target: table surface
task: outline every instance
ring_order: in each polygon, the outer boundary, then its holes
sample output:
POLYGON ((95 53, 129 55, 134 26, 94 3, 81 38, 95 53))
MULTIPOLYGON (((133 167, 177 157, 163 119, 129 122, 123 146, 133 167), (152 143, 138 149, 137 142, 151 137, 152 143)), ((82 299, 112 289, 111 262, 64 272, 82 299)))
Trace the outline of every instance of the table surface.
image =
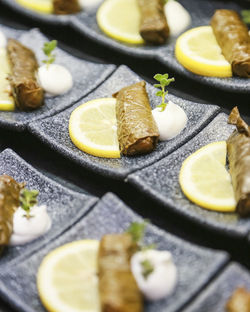
MULTIPOLYGON (((166 212, 161 205, 148 198, 126 183, 97 175, 83 168, 79 168, 76 164, 65 158, 42 143, 38 139, 27 132, 19 133, 0 129, 0 151, 8 147, 12 149, 33 166, 46 175, 66 186, 81 192, 83 188, 90 193, 99 197, 110 191, 116 194, 127 204, 143 217, 151 219, 152 223, 190 242, 203 246, 227 251, 230 255, 232 260, 240 263, 250 269, 249 257, 250 251, 250 245, 246 241, 224 236, 223 233, 215 233, 179 216, 173 212, 166 212)), ((169 87, 170 93, 183 98, 205 104, 215 104, 221 107, 224 112, 228 113, 236 104, 246 121, 250 124, 250 104, 249 95, 242 95, 222 92, 194 82, 175 74, 156 61, 145 61, 138 59, 133 59, 120 54, 86 38, 82 41, 80 34, 67 27, 52 27, 32 21, 15 13, 0 3, 0 23, 20 29, 27 29, 39 27, 42 32, 50 38, 57 39, 60 47, 74 55, 98 63, 125 64, 147 81, 153 83, 153 77, 155 73, 167 72, 176 79, 175 83, 169 87)), ((0 312, 12 312, 12 308, 0 300, 0 312)))

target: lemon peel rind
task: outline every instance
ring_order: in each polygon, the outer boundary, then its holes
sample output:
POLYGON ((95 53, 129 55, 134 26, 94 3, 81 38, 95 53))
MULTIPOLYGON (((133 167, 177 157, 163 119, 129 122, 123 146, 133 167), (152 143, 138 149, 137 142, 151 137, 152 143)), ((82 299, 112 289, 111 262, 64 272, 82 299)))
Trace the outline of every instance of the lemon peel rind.
POLYGON ((206 151, 210 148, 215 150, 217 145, 222 145, 226 146, 226 141, 217 141, 219 142, 214 142, 202 147, 185 159, 182 165, 179 176, 179 183, 184 194, 190 201, 201 207, 211 211, 228 212, 235 212, 235 201, 231 199, 227 200, 223 199, 219 200, 209 199, 206 195, 200 196, 195 196, 191 195, 199 193, 196 188, 184 182, 185 178, 188 176, 187 172, 189 172, 189 168, 195 161, 198 155, 207 154, 206 151), (186 165, 189 163, 190 166, 186 165))
POLYGON ((23 7, 24 7, 30 10, 44 14, 52 14, 53 12, 53 7, 52 2, 51 0, 51 5, 40 4, 32 2, 33 1, 21 0, 16 0, 17 3, 23 7))
POLYGON ((225 61, 214 62, 210 61, 198 56, 192 57, 190 53, 185 53, 183 47, 183 46, 187 45, 186 42, 190 37, 192 33, 196 32, 200 29, 212 28, 209 26, 201 26, 187 31, 180 36, 178 38, 176 42, 175 51, 175 55, 178 62, 185 68, 195 74, 203 76, 211 77, 228 78, 232 77, 232 71, 231 66, 226 60, 225 61))

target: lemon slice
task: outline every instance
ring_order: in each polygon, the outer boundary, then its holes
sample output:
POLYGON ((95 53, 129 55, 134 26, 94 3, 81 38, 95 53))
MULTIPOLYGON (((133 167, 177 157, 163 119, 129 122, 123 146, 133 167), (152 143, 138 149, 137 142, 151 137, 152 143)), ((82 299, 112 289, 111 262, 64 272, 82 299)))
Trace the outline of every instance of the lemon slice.
POLYGON ((235 211, 236 203, 230 175, 225 167, 226 159, 226 141, 221 141, 219 142, 211 143, 198 150, 190 156, 183 162, 179 177, 179 182, 183 192, 191 201, 200 206, 207 209, 225 212, 235 211))
POLYGON ((14 99, 11 95, 11 89, 10 84, 7 78, 10 72, 10 67, 7 55, 7 53, 6 49, 2 48, 0 48, 0 111, 13 111, 15 108, 15 104, 14 99))
POLYGON ((205 76, 224 77, 232 77, 232 71, 230 63, 225 59, 217 42, 212 29, 210 26, 202 26, 190 30, 181 35, 177 40, 175 49, 175 53, 176 57, 180 64, 190 71, 196 74, 205 76))
POLYGON ((53 13, 53 4, 52 0, 16 0, 20 5, 26 8, 42 13, 49 14, 53 13))
POLYGON ((144 41, 139 32, 139 29, 141 16, 137 2, 137 0, 105 0, 99 8, 97 14, 97 22, 102 31, 109 36, 115 39, 126 43, 135 44, 143 44, 144 41))
POLYGON ((99 245, 99 241, 93 240, 83 240, 67 244, 56 249, 47 255, 42 262, 38 271, 37 280, 37 285, 40 298, 47 310, 53 312, 101 312, 98 288, 97 263, 97 257, 99 245))
POLYGON ((116 99, 112 98, 102 98, 90 101, 81 105, 72 112, 69 122, 69 132, 72 142, 80 149, 85 152, 98 157, 116 158, 120 157, 119 145, 117 135, 117 126, 115 106, 116 106, 116 99))

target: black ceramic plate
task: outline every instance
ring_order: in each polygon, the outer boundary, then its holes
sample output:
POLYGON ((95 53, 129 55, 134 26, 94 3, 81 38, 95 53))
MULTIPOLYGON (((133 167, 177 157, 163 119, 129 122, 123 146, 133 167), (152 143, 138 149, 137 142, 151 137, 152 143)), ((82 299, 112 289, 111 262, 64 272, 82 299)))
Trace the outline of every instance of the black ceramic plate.
POLYGON ((250 292, 250 276, 249 272, 241 266, 235 263, 228 266, 223 273, 222 273, 214 280, 212 284, 207 287, 198 297, 194 302, 194 303, 189 305, 187 309, 183 310, 183 312, 201 312, 216 311, 221 312, 225 311, 225 307, 226 303, 236 288, 241 287, 245 287, 250 292))
MULTIPOLYGON (((66 66, 70 71, 73 77, 74 82, 74 86, 67 94, 55 97, 45 98, 45 104, 40 108, 31 112, 22 112, 17 110, 13 112, 6 112, 0 111, 0 126, 14 129, 19 131, 25 129, 29 123, 35 120, 50 116, 70 106, 84 96, 85 96, 107 78, 115 69, 114 65, 97 64, 74 57, 58 48, 56 51, 56 63, 66 66)), ((36 54, 40 64, 44 58, 42 50, 43 44, 49 40, 36 29, 24 32, 24 30, 20 36, 20 31, 16 31, 0 26, 0 29, 5 33, 7 37, 13 37, 13 35, 25 45, 31 48, 36 54)))
MULTIPOLYGON (((66 16, 45 15, 30 11, 17 4, 15 0, 0 0, 9 6, 21 13, 34 19, 53 24, 68 24, 90 38, 123 53, 142 58, 146 58, 154 60, 158 60, 171 69, 187 77, 213 87, 222 89, 228 91, 241 92, 245 93, 250 92, 250 80, 241 78, 213 78, 198 76, 184 69, 175 59, 174 52, 175 42, 176 38, 171 38, 167 44, 159 47, 151 46, 143 46, 127 45, 114 40, 105 35, 99 28, 96 21, 96 12, 98 7, 84 11, 76 15, 66 16)), ((191 28, 203 25, 208 25, 213 14, 216 9, 225 8, 237 10, 239 12, 243 9, 249 8, 249 2, 242 0, 241 2, 237 1, 219 0, 178 0, 190 13, 192 17, 192 23, 191 28)))
MULTIPOLYGON (((90 213, 81 220, 64 234, 32 255, 23 257, 14 261, 12 265, 6 267, 5 271, 0 270, 0 294, 20 311, 31 312, 39 312, 44 311, 41 305, 37 294, 36 283, 36 276, 37 270, 44 256, 50 251, 59 246, 72 241, 86 238, 99 239, 106 233, 115 233, 124 231, 132 221, 142 221, 142 219, 135 214, 113 194, 109 193, 101 199, 90 213)), ((199 247, 186 242, 163 231, 154 226, 149 225, 146 234, 146 243, 152 243, 153 242, 157 244, 158 248, 171 251, 175 262, 178 268, 178 282, 176 290, 172 296, 168 299, 151 304, 147 304, 144 311, 151 312, 172 312, 177 311, 207 284, 210 280, 222 267, 227 261, 227 256, 224 252, 220 252, 199 247)))
POLYGON ((179 172, 183 161, 196 150, 209 143, 227 139, 233 130, 233 126, 227 124, 227 115, 220 113, 213 121, 196 136, 191 140, 169 156, 146 168, 128 176, 128 181, 136 186, 144 193, 162 203, 165 207, 183 215, 205 226, 213 228, 224 233, 240 236, 245 236, 250 230, 250 218, 240 218, 236 213, 225 213, 215 212, 203 209, 190 202, 181 191, 178 180, 179 172))
MULTIPOLYGON (((180 105, 186 112, 188 116, 188 123, 186 128, 182 133, 172 140, 165 142, 160 142, 157 146, 156 150, 147 155, 136 157, 123 157, 120 159, 111 159, 94 157, 83 152, 76 148, 71 141, 68 132, 68 123, 71 112, 80 104, 96 98, 111 97, 114 92, 127 85, 131 84, 140 80, 139 77, 125 66, 121 66, 116 72, 97 89, 88 96, 77 103, 72 107, 52 117, 29 124, 29 129, 43 141, 47 143, 54 149, 83 166, 100 173, 115 178, 125 178, 128 174, 151 164, 175 150, 199 132, 219 111, 218 106, 208 105, 204 105, 184 100, 170 95, 169 98, 180 105)), ((153 108, 159 103, 159 99, 154 95, 156 90, 151 85, 147 85, 148 91, 153 108)))
POLYGON ((7 174, 13 177, 19 182, 27 182, 27 187, 30 189, 35 189, 39 190, 39 204, 45 204, 52 221, 52 227, 46 234, 30 243, 22 246, 6 248, 5 252, 0 259, 0 271, 3 271, 3 268, 6 264, 8 268, 13 262, 17 263, 19 258, 31 253, 40 248, 41 245, 46 244, 54 238, 64 232, 68 228, 75 224, 83 215, 87 213, 96 202, 98 198, 82 193, 78 193, 68 189, 41 174, 31 166, 28 164, 10 149, 7 149, 0 154, 0 175, 7 174))

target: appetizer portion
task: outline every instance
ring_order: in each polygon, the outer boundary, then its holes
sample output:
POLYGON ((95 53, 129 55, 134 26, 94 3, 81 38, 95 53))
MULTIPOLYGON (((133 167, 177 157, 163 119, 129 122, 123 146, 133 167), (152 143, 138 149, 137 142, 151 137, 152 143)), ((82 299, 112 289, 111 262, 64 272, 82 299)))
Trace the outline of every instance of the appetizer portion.
POLYGON ((237 126, 237 128, 233 133, 227 140, 227 151, 229 164, 230 174, 232 178, 232 182, 236 201, 236 210, 241 216, 245 216, 250 214, 250 127, 241 119, 237 106, 232 111, 229 117, 229 123, 237 126))
POLYGON ((146 42, 157 44, 163 44, 169 36, 169 29, 165 14, 164 13, 164 0, 138 0, 138 2, 141 14, 141 20, 139 33, 146 42))
POLYGON ((10 39, 7 41, 4 35, 0 32, 0 40, 2 35, 2 47, 0 44, 0 110, 8 111, 12 111, 16 108, 20 110, 27 111, 37 109, 43 105, 45 96, 58 96, 66 93, 72 88, 73 84, 72 76, 68 69, 61 65, 54 64, 56 57, 55 50, 57 45, 57 41, 53 40, 44 44, 43 51, 46 56, 46 60, 43 60, 44 65, 39 66, 35 54, 29 49, 16 40, 10 39))
POLYGON ((248 291, 243 287, 238 287, 240 288, 237 288, 229 299, 227 303, 226 304, 226 308, 225 306, 227 312, 249 312, 250 310, 250 292, 248 291))
POLYGON ((125 43, 134 44, 164 44, 169 36, 175 36, 179 34, 187 28, 191 22, 190 14, 187 11, 181 4, 173 0, 163 1, 165 0, 105 0, 97 11, 97 21, 100 28, 105 34, 115 39, 125 43))
POLYGON ((117 99, 116 106, 117 130, 120 149, 122 154, 127 155, 137 155, 151 152, 156 146, 159 135, 158 129, 152 114, 148 96, 146 90, 146 83, 143 81, 121 89, 121 90, 113 96, 117 99))
POLYGON ((235 107, 230 114, 228 122, 237 126, 237 128, 228 139, 227 142, 223 141, 209 144, 200 149, 187 158, 182 165, 179 177, 180 186, 185 195, 192 201, 201 207, 212 210, 227 212, 237 211, 240 216, 246 217, 250 212, 250 159, 250 144, 249 127, 240 117, 237 107, 235 107), (229 173, 226 167, 226 158, 228 159, 229 167, 229 173))
POLYGON ((12 39, 8 39, 7 50, 11 68, 11 74, 9 78, 13 94, 17 107, 22 110, 28 110, 35 109, 43 105, 44 96, 44 92, 38 82, 36 78, 36 74, 38 67, 38 63, 34 54, 31 50, 24 46, 16 40, 12 39))
POLYGON ((144 312, 143 301, 144 294, 148 300, 157 300, 165 298, 172 293, 176 285, 177 275, 177 269, 172 259, 172 255, 167 251, 159 251, 151 249, 154 246, 144 246, 143 241, 144 232, 146 224, 133 222, 125 233, 117 234, 107 234, 102 237, 100 241, 92 240, 85 240, 72 242, 58 248, 47 255, 43 260, 38 271, 37 279, 38 291, 43 304, 49 311, 60 312, 66 310, 88 312, 107 312, 111 311, 116 312, 144 312), (68 264, 74 262, 74 266, 68 264))
POLYGON ((232 10, 217 10, 213 16, 211 20, 211 25, 215 36, 224 56, 231 65, 233 73, 238 76, 243 77, 250 78, 250 38, 246 24, 242 21, 238 13, 232 10))
POLYGON ((95 156, 111 158, 120 158, 120 153, 126 156, 131 156, 144 154, 152 152, 155 148, 159 138, 163 141, 171 139, 177 135, 185 128, 187 121, 187 116, 181 107, 165 99, 168 93, 166 88, 175 78, 168 78, 168 74, 156 74, 155 79, 159 82, 154 86, 161 89, 156 92, 157 96, 161 97, 161 103, 152 112, 146 88, 146 83, 142 81, 121 89, 112 96, 115 98, 106 98, 93 100, 83 104, 76 108, 71 114, 69 122, 69 132, 72 142, 81 150, 95 156))
POLYGON ((199 75, 217 77, 231 77, 233 74, 237 76, 248 78, 250 77, 250 38, 247 27, 240 17, 237 12, 230 10, 217 10, 211 20, 211 26, 202 26, 190 30, 181 35, 177 40, 175 50, 176 57, 180 64, 190 71, 199 75))
POLYGON ((47 232, 51 226, 51 220, 47 213, 46 206, 37 206, 37 197, 39 192, 35 190, 29 190, 25 188, 25 183, 18 183, 11 177, 3 174, 0 178, 0 246, 0 250, 9 245, 21 245, 29 242, 37 238, 47 232))

